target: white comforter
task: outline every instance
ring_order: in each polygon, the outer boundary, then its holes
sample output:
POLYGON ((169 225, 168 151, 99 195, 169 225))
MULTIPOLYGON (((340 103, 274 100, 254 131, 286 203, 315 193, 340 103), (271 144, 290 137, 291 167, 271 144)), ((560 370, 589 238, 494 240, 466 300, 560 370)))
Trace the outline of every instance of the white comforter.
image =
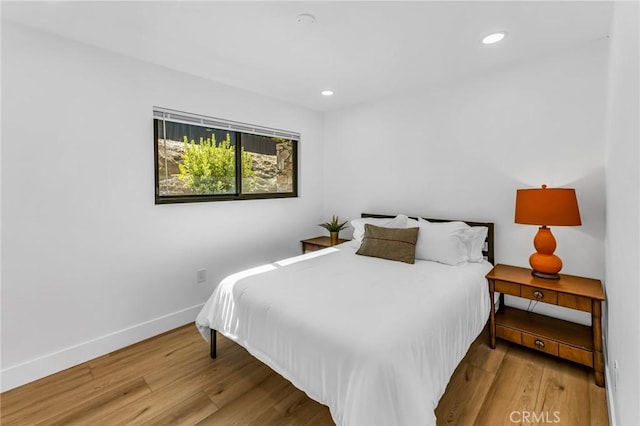
POLYGON ((451 266, 419 260, 414 265, 355 255, 355 243, 349 242, 332 248, 307 254, 229 276, 220 283, 197 317, 196 324, 205 339, 209 340, 209 328, 216 329, 245 348, 314 399, 328 406, 337 425, 435 425, 434 410, 453 372, 473 341, 480 333, 489 315, 490 304, 485 275, 492 268, 488 262, 451 266))

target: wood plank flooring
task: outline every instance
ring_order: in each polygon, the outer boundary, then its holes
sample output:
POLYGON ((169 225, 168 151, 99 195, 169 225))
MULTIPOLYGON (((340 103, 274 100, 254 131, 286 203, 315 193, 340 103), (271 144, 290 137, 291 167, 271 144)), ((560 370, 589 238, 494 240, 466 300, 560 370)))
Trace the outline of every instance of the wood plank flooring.
MULTIPOLYGON (((171 425, 333 425, 328 408, 314 401, 236 344, 218 335, 218 358, 212 361, 208 355, 208 345, 203 341, 193 325, 190 324, 4 393, 0 395, 0 422, 3 426, 18 425, 171 425)), ((593 375, 587 368, 502 342, 492 351, 488 346, 486 332, 476 340, 454 374, 436 410, 438 425, 472 425, 477 426, 546 424, 607 426, 608 422, 605 390, 595 385, 593 375)))

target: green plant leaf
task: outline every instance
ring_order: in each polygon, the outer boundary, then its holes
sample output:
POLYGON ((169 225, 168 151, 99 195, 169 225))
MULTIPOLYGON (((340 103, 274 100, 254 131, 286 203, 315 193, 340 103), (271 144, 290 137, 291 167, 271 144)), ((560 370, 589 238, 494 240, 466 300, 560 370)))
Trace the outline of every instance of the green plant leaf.
POLYGON ((347 223, 349 222, 347 221, 340 223, 339 218, 338 216, 334 215, 333 215, 331 221, 320 224, 318 225, 326 229, 330 232, 338 232, 348 227, 347 223))

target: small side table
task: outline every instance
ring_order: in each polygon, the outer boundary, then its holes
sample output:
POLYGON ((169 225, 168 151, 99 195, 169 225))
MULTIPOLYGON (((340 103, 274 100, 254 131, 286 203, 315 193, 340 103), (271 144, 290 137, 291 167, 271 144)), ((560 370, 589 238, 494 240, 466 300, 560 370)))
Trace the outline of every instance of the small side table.
POLYGON ((490 320, 490 347, 495 349, 497 337, 506 340, 593 368, 595 372, 595 381, 598 386, 604 386, 604 363, 602 341, 601 304, 605 299, 603 288, 599 280, 564 274, 560 274, 561 278, 557 280, 551 280, 534 277, 530 269, 498 264, 485 276, 488 280, 491 303, 490 320), (591 327, 503 305, 505 294, 590 313, 592 321, 591 327), (495 313, 494 292, 500 292, 500 309, 495 313))
MULTIPOLYGON (((326 248, 331 246, 330 236, 320 236, 315 238, 306 239, 301 241, 302 247, 302 252, 305 253, 309 251, 314 251, 326 248)), ((350 240, 344 239, 339 239, 339 244, 350 240)))

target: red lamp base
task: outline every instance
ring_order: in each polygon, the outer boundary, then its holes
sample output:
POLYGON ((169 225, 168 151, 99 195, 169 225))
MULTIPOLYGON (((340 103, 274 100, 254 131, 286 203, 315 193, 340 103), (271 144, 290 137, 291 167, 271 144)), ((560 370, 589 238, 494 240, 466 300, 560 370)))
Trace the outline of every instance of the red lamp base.
POLYGON ((560 279, 558 272, 562 269, 563 264, 560 258, 553 254, 556 248, 556 240, 548 227, 542 225, 539 229, 534 239, 534 245, 537 251, 530 256, 529 262, 533 270, 532 274, 537 277, 548 279, 560 279))

